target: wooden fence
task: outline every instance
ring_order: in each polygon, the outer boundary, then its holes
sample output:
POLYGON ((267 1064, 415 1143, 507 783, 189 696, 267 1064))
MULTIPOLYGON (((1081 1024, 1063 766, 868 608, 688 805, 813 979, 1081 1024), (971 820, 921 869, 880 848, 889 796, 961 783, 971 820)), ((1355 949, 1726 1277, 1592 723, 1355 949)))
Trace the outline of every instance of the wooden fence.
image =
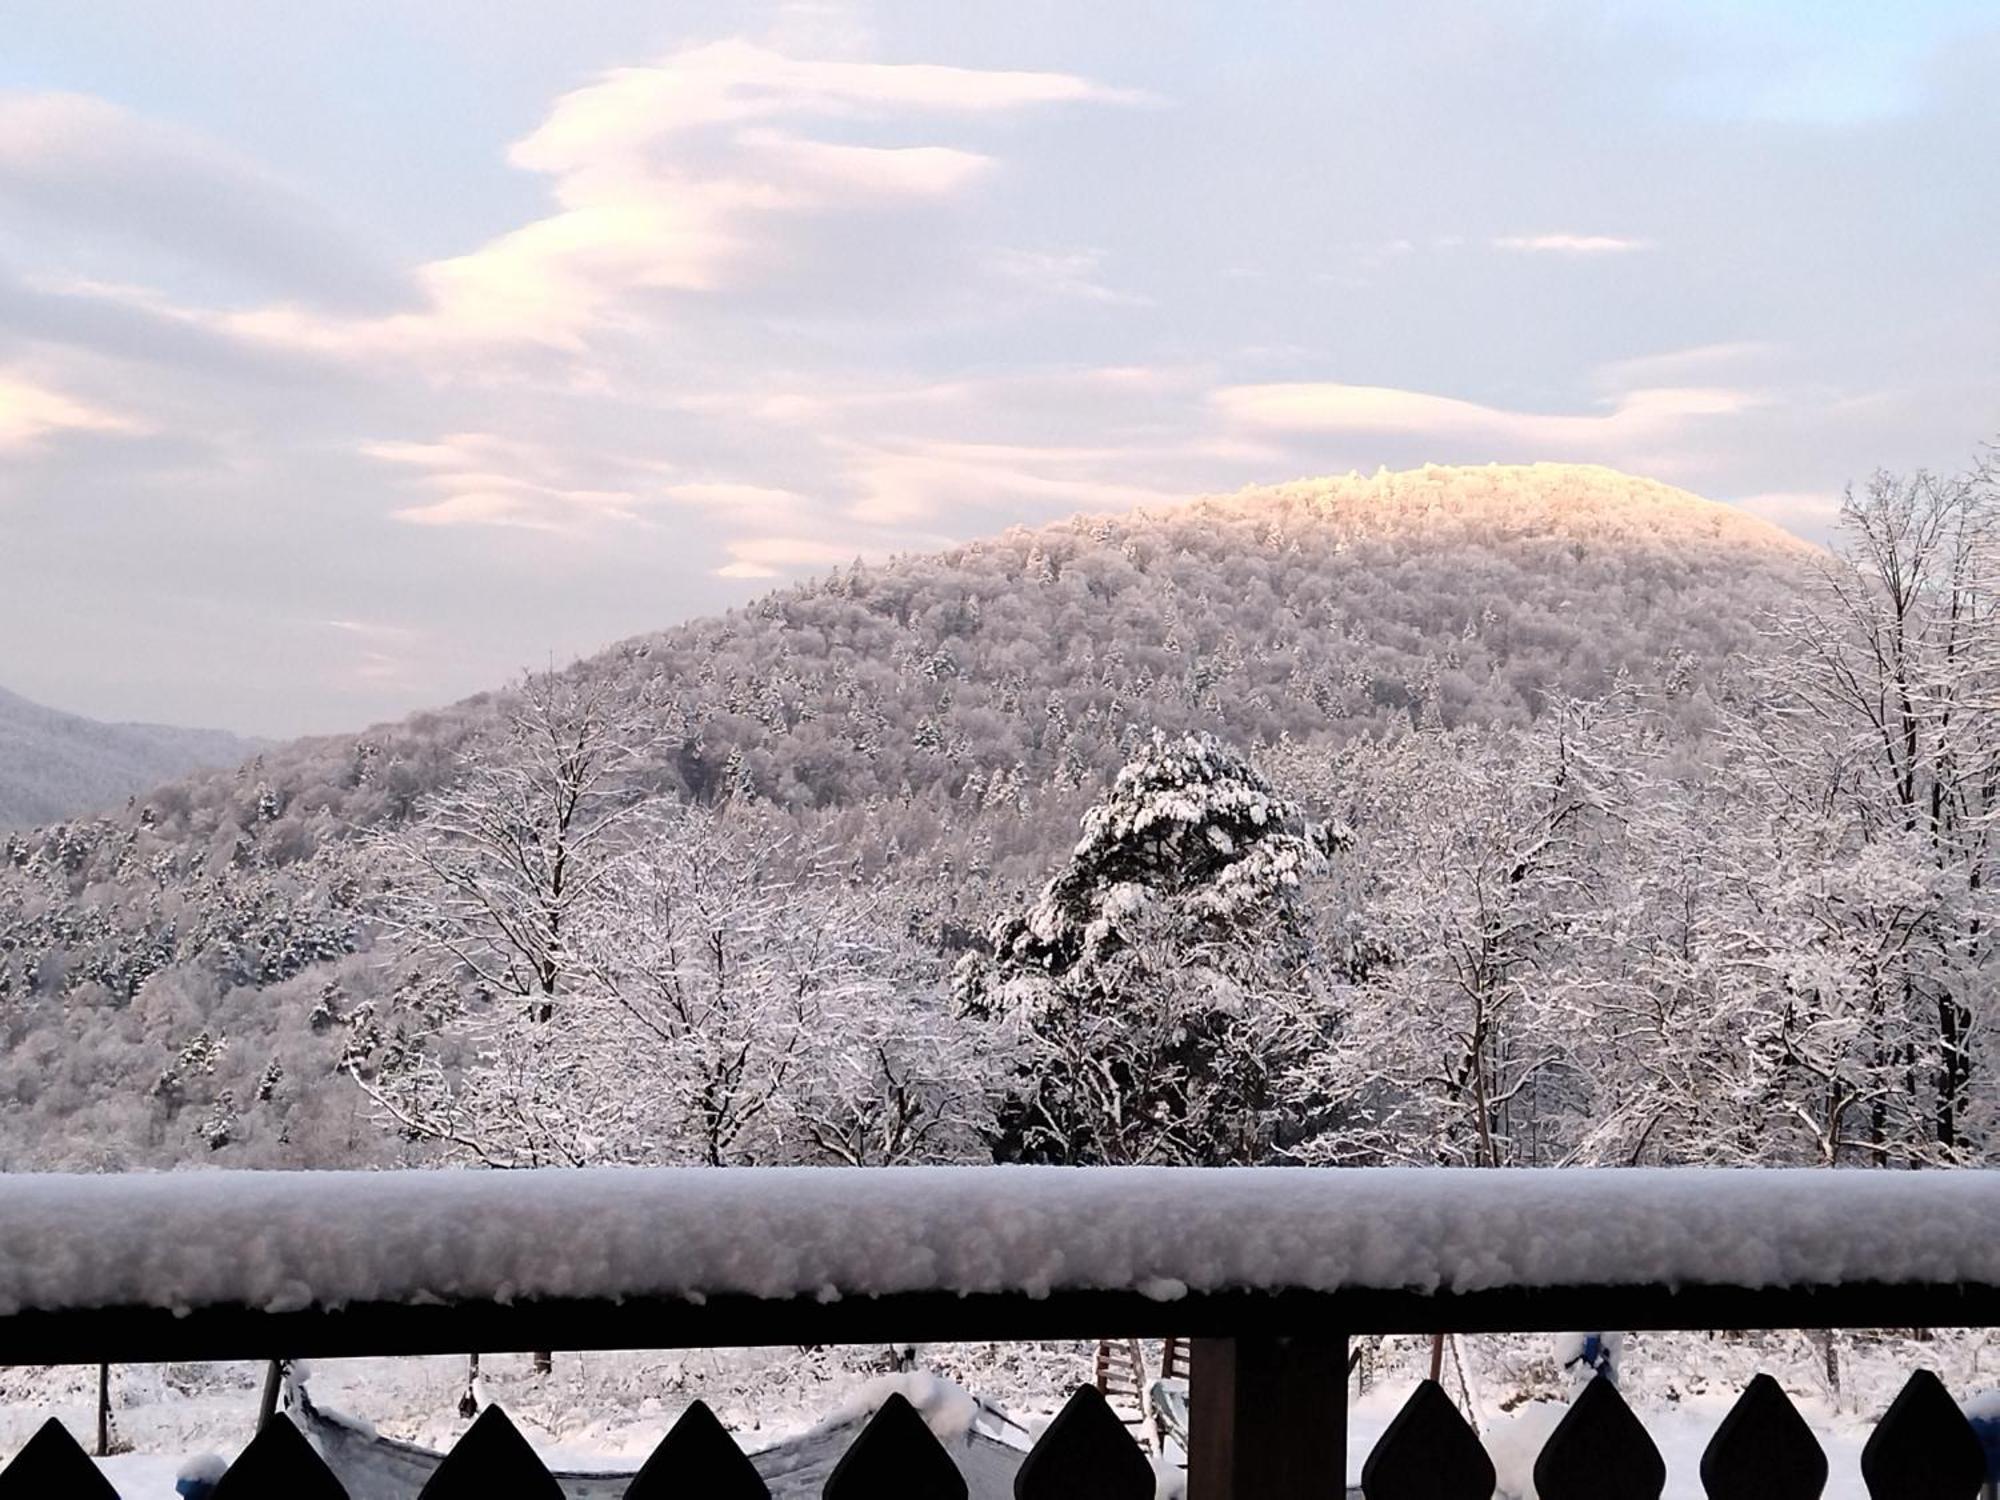
MULTIPOLYGON (((1188 1475, 1190 1500, 1304 1500, 1343 1492, 1350 1336, 1369 1334, 1540 1332, 1590 1327, 1644 1330, 2000 1327, 2000 1287, 1982 1279, 1808 1284, 1567 1285, 1182 1291, 1168 1299, 1135 1291, 1059 1287, 1043 1293, 920 1291, 834 1297, 497 1296, 295 1307, 220 1301, 184 1308, 45 1304, 0 1313, 0 1364, 70 1364, 509 1351, 1094 1339, 1104 1334, 1191 1338, 1188 1475)), ((1874 1427, 1860 1464, 1872 1500, 1975 1500, 1987 1473, 1978 1437, 1940 1381, 1919 1370, 1874 1427)), ((1611 1384, 1600 1378, 1581 1393, 1540 1454, 1534 1472, 1542 1500, 1659 1500, 1665 1475, 1658 1450, 1611 1384)), ((1700 1479, 1714 1500, 1789 1500, 1821 1494, 1828 1460, 1775 1381, 1757 1376, 1719 1427, 1703 1459, 1700 1479)), ((1440 1388, 1421 1384, 1363 1465, 1363 1493, 1371 1500, 1487 1500, 1494 1474, 1480 1443, 1440 1388)), ((1079 1390, 1022 1463, 1013 1492, 1024 1500, 1136 1500, 1154 1492, 1151 1465, 1096 1390, 1079 1390)), ((967 1490, 956 1463, 905 1401, 892 1397, 855 1438, 822 1491, 831 1500, 962 1500, 967 1490)), ((693 1406, 629 1485, 628 1497, 763 1495, 765 1488, 712 1414, 693 1406)), ((560 1491, 501 1412, 488 1408, 421 1490, 426 1499, 557 1496, 560 1491)), ((221 1482, 216 1499, 341 1496, 341 1487, 287 1417, 267 1422, 221 1482)), ((72 1437, 50 1423, 0 1476, 0 1500, 110 1494, 72 1437)), ((1992 1229, 1967 1220, 1967 1243, 1992 1229)), ((1981 1263, 1917 1257, 1918 1266, 1981 1263)))
MULTIPOLYGON (((1861 1459, 1862 1476, 1872 1500, 1972 1500, 1986 1480, 1986 1456, 1972 1429, 1938 1379, 1921 1369, 1912 1376, 1869 1438, 1861 1459)), ((1710 1500, 1816 1500, 1828 1480, 1828 1462, 1809 1428, 1775 1381, 1760 1373, 1725 1417, 1704 1452, 1699 1475, 1710 1500)), ((1660 1454, 1610 1382, 1600 1375, 1582 1391, 1543 1448, 1533 1469, 1540 1500, 1659 1500, 1666 1477, 1660 1454)), ((1365 1500, 1490 1500, 1495 1472, 1473 1431, 1438 1384, 1424 1380, 1385 1431, 1364 1464, 1361 1487, 1365 1500)), ((1155 1469, 1094 1385, 1080 1386, 1024 1459, 1013 1484, 1016 1500, 1149 1500, 1156 1488, 1155 1469)), ((852 1442, 822 1489, 823 1500, 967 1500, 967 1485, 949 1452, 902 1395, 890 1395, 852 1442)), ((767 1485, 709 1408, 698 1401, 689 1407, 624 1490, 626 1500, 762 1500, 767 1485)), ((416 1500, 563 1500, 563 1491, 498 1405, 488 1407, 449 1453, 416 1500)), ((347 1491, 287 1416, 269 1418, 217 1484, 211 1500, 347 1500, 347 1491)), ((115 1493, 77 1442, 52 1418, 0 1474, 0 1500, 115 1500, 115 1493)), ((1314 1493, 1339 1494, 1341 1475, 1321 1467, 1314 1493)))

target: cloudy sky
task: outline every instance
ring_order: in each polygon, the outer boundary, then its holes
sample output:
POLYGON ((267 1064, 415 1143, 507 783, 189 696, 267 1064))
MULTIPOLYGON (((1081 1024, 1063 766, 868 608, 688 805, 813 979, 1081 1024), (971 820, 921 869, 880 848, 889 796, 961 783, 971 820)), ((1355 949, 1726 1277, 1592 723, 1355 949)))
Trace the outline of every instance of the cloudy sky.
POLYGON ((1067 515, 1305 475, 1433 461, 1591 460, 1663 478, 1813 532, 1842 485, 1878 466, 1960 466, 2000 430, 2000 24, 1990 0, 1728 0, 1193 4, 1143 0, 737 6, 439 0, 292 6, 215 0, 11 0, 0 50, 0 685, 75 711, 281 734, 349 728, 494 684, 514 671, 725 606, 827 565, 1067 515))

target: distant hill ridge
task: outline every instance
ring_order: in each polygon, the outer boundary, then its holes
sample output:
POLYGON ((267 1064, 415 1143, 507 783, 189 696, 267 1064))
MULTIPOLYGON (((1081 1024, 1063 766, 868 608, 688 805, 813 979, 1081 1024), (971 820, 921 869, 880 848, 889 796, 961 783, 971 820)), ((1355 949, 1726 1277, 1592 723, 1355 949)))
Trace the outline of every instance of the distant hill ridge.
POLYGON ((135 723, 105 723, 45 707, 0 688, 0 828, 29 826, 116 807, 134 794, 199 769, 234 765, 256 752, 260 744, 225 732, 135 723))
POLYGON ((1554 528, 1568 535, 1614 540, 1659 533, 1696 536, 1803 557, 1818 553, 1818 547, 1749 512, 1664 483, 1600 465, 1542 462, 1524 465, 1449 466, 1429 464, 1419 469, 1305 478, 1281 483, 1250 486, 1227 496, 1206 497, 1189 502, 1189 509, 1291 510, 1303 506, 1325 521, 1351 529, 1380 532, 1462 520, 1468 511, 1485 511, 1498 503, 1500 523, 1522 532, 1554 528))

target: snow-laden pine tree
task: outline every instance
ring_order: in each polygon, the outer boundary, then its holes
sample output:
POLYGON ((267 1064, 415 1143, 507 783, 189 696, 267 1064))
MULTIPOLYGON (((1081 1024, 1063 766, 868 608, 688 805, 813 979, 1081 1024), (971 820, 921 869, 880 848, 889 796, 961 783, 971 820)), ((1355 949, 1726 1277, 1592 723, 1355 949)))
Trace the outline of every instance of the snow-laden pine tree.
POLYGON ((961 999, 973 1015, 1013 1022, 1025 1043, 998 1115, 994 1154, 1004 1159, 1074 1162, 1248 1162, 1268 1159, 1282 1130, 1275 1080, 1296 1019, 1288 1000, 1306 980, 1310 957, 1299 897, 1345 838, 1278 794, 1258 771, 1213 737, 1155 732, 1119 773, 1109 794, 1084 815, 1079 843, 1031 907, 992 928, 990 961, 971 959, 960 970, 961 999))

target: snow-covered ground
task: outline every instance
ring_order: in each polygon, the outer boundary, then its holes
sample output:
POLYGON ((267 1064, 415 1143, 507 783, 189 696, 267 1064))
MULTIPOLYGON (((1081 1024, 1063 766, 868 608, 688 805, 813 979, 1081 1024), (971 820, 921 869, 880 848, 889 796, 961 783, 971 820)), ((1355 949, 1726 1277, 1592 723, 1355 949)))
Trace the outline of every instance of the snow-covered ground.
MULTIPOLYGON (((489 1356, 483 1363, 483 1391, 504 1406, 554 1465, 573 1467, 637 1466, 695 1395, 712 1405, 750 1449, 802 1432, 838 1410, 887 1367, 886 1350, 850 1349, 558 1354, 553 1375, 538 1379, 524 1356, 489 1356)), ((1943 1332, 1931 1337, 1841 1336, 1842 1389, 1837 1397, 1826 1387, 1822 1352, 1801 1335, 1644 1334, 1627 1340, 1622 1385, 1668 1460, 1668 1500, 1699 1500, 1698 1459, 1717 1423, 1753 1372, 1764 1368, 1782 1381, 1818 1435, 1832 1466, 1827 1500, 1863 1500, 1857 1458, 1870 1426, 1912 1368, 1930 1366, 1962 1397, 2000 1384, 2000 1342, 1985 1332, 1943 1332)), ((253 1364, 122 1366, 114 1374, 116 1440, 129 1448, 103 1465, 127 1500, 171 1500, 175 1473, 186 1456, 210 1450, 229 1456, 249 1436, 263 1371, 253 1364)), ((1556 1367, 1549 1338, 1476 1338, 1463 1345, 1505 1496, 1527 1500, 1533 1454, 1561 1414, 1567 1383, 1556 1367)), ((448 1448, 465 1426, 455 1410, 466 1372, 463 1359, 441 1358, 316 1361, 309 1376, 316 1401, 372 1422, 384 1434, 448 1448)), ((1007 1409, 1027 1442, 1090 1367, 1091 1347, 1078 1344, 929 1345, 920 1363, 1007 1409)), ((47 1415, 58 1415, 81 1437, 93 1431, 94 1370, 0 1369, 0 1459, 9 1456, 47 1415)), ((1372 1381, 1352 1402, 1349 1446, 1351 1478, 1428 1358, 1426 1340, 1388 1340, 1372 1381)), ((1447 1389, 1460 1389, 1448 1361, 1447 1389)))

